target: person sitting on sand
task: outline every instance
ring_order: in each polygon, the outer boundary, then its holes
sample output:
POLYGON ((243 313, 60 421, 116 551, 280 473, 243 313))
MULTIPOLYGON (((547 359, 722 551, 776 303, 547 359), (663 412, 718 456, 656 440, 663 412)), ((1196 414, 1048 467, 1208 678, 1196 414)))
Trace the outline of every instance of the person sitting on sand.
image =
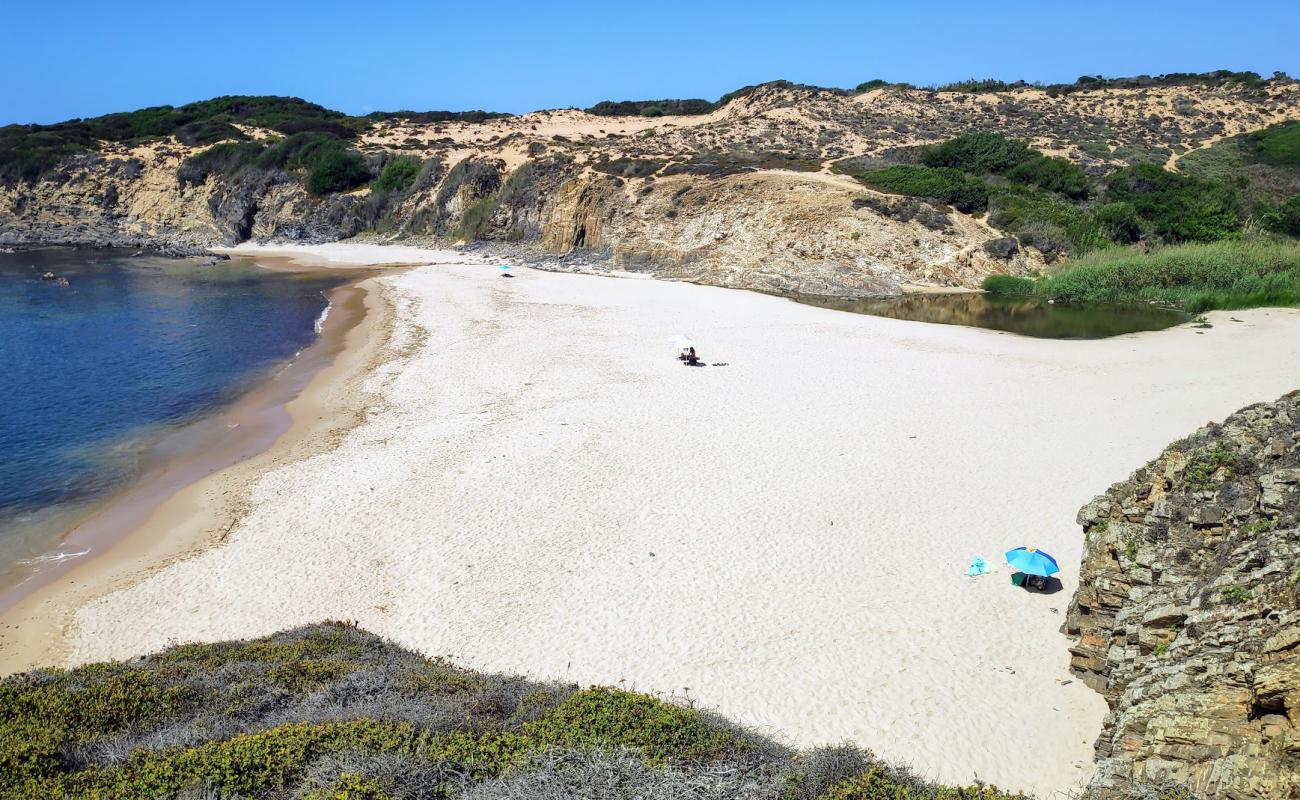
POLYGON ((691 346, 686 356, 686 365, 693 366, 699 365, 700 361, 693 346, 691 346))

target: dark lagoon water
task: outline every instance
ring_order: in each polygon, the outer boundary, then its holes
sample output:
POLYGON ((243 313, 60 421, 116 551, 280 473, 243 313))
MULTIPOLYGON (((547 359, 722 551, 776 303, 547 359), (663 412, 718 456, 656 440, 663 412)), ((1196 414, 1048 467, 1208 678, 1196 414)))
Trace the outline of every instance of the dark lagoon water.
POLYGON ((133 256, 126 252, 55 249, 0 254, 0 566, 37 555, 50 543, 31 532, 67 521, 67 510, 80 508, 133 478, 152 441, 225 405, 311 343, 328 304, 327 292, 345 280, 342 276, 268 271, 247 262, 229 261, 210 266, 204 260, 133 256), (67 286, 40 279, 46 270, 67 278, 67 286))
POLYGON ((898 319, 984 328, 1041 338, 1068 339, 1096 339, 1143 331, 1161 330, 1190 320, 1190 316, 1184 313, 1152 305, 1076 305, 1050 304, 1037 300, 1000 298, 978 293, 909 294, 892 298, 858 300, 816 296, 794 296, 795 301, 826 308, 898 319))

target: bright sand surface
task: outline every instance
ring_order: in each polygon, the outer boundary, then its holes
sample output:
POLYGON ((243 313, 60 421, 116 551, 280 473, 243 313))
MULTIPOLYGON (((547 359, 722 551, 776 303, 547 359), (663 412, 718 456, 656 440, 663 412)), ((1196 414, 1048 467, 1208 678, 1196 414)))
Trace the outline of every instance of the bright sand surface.
POLYGON ((1213 329, 1177 329, 1099 341, 1053 341, 823 310, 753 293, 682 284, 518 270, 510 281, 489 265, 430 266, 370 279, 392 305, 389 334, 354 384, 336 383, 329 404, 359 404, 365 417, 316 452, 275 460, 242 485, 244 511, 220 543, 79 606, 64 625, 62 654, 70 662, 125 657, 178 642, 259 635, 313 620, 347 619, 431 655, 447 655, 469 667, 682 695, 800 746, 851 740, 946 782, 978 778, 1048 796, 1086 780, 1105 703, 1068 673, 1067 639, 1059 632, 1074 586, 1083 538, 1073 519, 1079 506, 1198 426, 1252 402, 1274 399, 1300 382, 1300 311, 1270 310, 1210 314, 1213 329), (1044 596, 1012 588, 1006 571, 972 580, 963 573, 973 554, 999 563, 1002 551, 1023 543, 1048 549, 1063 566, 1064 591, 1044 596), (689 334, 713 366, 691 370, 675 360, 672 339, 689 334))

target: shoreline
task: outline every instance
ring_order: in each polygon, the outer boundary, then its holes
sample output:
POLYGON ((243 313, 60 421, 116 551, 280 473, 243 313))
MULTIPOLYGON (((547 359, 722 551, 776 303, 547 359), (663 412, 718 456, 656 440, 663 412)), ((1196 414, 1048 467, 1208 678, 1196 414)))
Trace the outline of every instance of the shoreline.
MULTIPOLYGON (((329 403, 320 398, 347 394, 340 389, 358 384, 377 359, 392 312, 374 275, 359 275, 332 290, 315 339, 298 354, 227 405, 163 435, 159 442, 182 442, 174 454, 160 457, 124 486, 92 505, 52 548, 73 552, 86 550, 80 557, 52 561, 14 586, 0 592, 0 676, 62 662, 67 650, 62 634, 75 611, 95 596, 129 586, 171 563, 199 553, 222 541, 246 511, 245 489, 257 475, 274 464, 309 457, 329 445, 312 439, 333 440, 362 421, 361 405, 329 403), (224 433, 238 427, 237 437, 224 433)), ((291 254, 262 256, 239 253, 231 257, 249 258, 265 269, 302 272, 344 268, 358 272, 400 272, 401 265, 347 265, 296 261, 291 254)))

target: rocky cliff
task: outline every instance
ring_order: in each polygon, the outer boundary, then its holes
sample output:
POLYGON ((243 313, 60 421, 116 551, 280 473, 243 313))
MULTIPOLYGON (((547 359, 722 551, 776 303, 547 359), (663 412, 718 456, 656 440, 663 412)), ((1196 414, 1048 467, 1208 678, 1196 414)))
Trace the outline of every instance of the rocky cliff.
POLYGON ((1300 589, 1300 391, 1273 403, 1251 406, 1170 446, 1162 455, 1084 507, 1078 516, 1087 540, 1078 589, 1065 628, 1079 640, 1072 649, 1074 670, 1106 697, 1111 709, 1097 744, 1097 769, 1089 793, 1096 798, 1141 796, 1142 789, 1179 787, 1199 798, 1300 798, 1300 589))
MULTIPOLYGON (((214 148, 173 135, 102 143, 29 180, 0 184, 0 244, 45 243, 144 245, 187 251, 248 240, 328 241, 362 234, 383 239, 423 239, 444 243, 487 241, 551 256, 570 255, 673 278, 745 288, 849 296, 896 294, 906 285, 975 287, 989 273, 1024 273, 1044 266, 1043 245, 1023 236, 1019 244, 989 222, 933 201, 875 192, 848 176, 857 169, 913 161, 919 147, 973 131, 991 131, 1021 138, 1045 153, 1068 158, 1095 176, 1138 160, 1173 164, 1178 156, 1250 130, 1300 117, 1300 83, 1279 82, 1253 87, 1233 84, 1080 90, 1061 95, 1029 87, 998 93, 935 92, 894 87, 855 92, 778 84, 751 87, 709 113, 686 116, 601 116, 572 109, 488 119, 440 121, 398 117, 355 121, 348 143, 376 175, 394 158, 418 163, 419 175, 396 191, 380 191, 371 185, 340 193, 311 195, 291 166, 195 171, 196 157, 214 148)), ((236 120, 225 129, 244 143, 271 142, 284 133, 236 120)))

